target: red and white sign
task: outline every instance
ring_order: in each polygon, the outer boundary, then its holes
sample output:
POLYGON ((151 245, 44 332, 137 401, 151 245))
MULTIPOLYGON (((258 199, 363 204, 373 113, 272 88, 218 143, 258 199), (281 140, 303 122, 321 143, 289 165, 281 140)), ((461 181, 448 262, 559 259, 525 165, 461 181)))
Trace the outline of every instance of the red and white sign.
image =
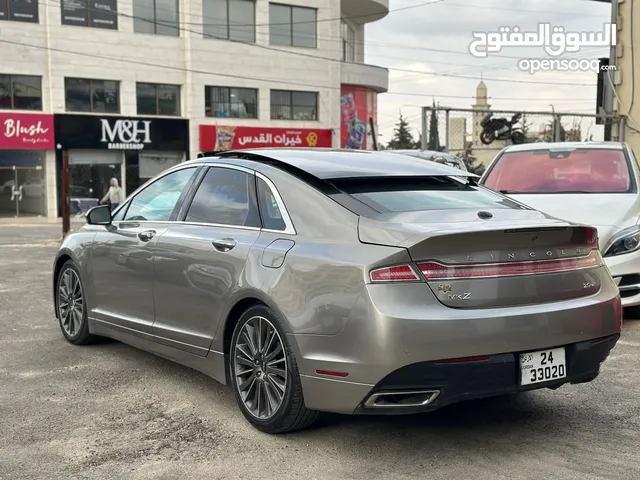
POLYGON ((304 129, 230 126, 200 125, 200 151, 220 151, 251 148, 270 147, 317 147, 332 148, 332 131, 328 129, 304 129))
POLYGON ((11 113, 0 113, 0 150, 55 150, 54 125, 53 115, 39 114, 11 113))

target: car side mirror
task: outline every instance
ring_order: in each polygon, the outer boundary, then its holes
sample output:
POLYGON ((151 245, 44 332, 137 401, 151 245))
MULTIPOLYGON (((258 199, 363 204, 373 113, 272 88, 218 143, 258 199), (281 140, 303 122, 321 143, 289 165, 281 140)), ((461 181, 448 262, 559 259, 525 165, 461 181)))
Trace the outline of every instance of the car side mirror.
POLYGON ((87 223, 90 225, 100 225, 107 226, 111 224, 111 210, 110 206, 106 205, 102 205, 94 207, 88 211, 87 216, 87 223))

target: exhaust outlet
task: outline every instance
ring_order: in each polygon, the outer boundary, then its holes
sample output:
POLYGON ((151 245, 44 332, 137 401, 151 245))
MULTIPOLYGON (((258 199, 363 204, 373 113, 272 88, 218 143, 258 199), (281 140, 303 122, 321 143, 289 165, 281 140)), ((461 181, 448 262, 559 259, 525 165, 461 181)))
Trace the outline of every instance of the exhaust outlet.
POLYGON ((440 394, 440 390, 426 390, 422 391, 409 391, 387 392, 380 392, 372 394, 363 405, 368 408, 395 408, 418 407, 427 405, 433 402, 440 394))

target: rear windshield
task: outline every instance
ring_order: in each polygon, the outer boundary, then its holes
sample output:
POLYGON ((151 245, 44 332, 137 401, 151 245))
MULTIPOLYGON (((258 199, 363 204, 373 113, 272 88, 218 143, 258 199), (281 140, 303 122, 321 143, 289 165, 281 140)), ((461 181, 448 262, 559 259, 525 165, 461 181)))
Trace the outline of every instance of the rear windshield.
POLYGON ((632 181, 628 162, 622 150, 598 149, 577 149, 573 150, 542 150, 504 153, 491 169, 484 180, 484 185, 494 190, 506 193, 526 193, 530 194, 555 193, 623 193, 632 192, 635 187, 632 181))
POLYGON ((494 209, 498 208, 521 209, 523 206, 489 190, 445 176, 432 176, 430 177, 393 177, 357 179, 340 179, 332 182, 339 190, 350 195, 374 210, 381 213, 433 210, 468 209, 494 209))

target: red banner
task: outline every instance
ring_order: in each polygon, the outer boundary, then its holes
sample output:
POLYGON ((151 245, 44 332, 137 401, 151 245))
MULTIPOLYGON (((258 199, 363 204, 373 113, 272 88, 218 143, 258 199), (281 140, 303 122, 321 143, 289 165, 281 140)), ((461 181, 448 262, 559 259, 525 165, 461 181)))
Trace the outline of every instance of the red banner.
POLYGON ((0 150, 55 150, 54 127, 54 115, 38 114, 12 113, 0 113, 0 150))
POLYGON ((373 141, 370 123, 372 117, 377 131, 377 93, 370 89, 346 85, 342 85, 341 92, 341 147, 349 149, 362 149, 373 150, 373 141))
POLYGON ((304 129, 282 128, 204 125, 200 125, 200 151, 222 151, 236 149, 271 147, 321 147, 328 148, 332 147, 332 131, 328 129, 304 129))

